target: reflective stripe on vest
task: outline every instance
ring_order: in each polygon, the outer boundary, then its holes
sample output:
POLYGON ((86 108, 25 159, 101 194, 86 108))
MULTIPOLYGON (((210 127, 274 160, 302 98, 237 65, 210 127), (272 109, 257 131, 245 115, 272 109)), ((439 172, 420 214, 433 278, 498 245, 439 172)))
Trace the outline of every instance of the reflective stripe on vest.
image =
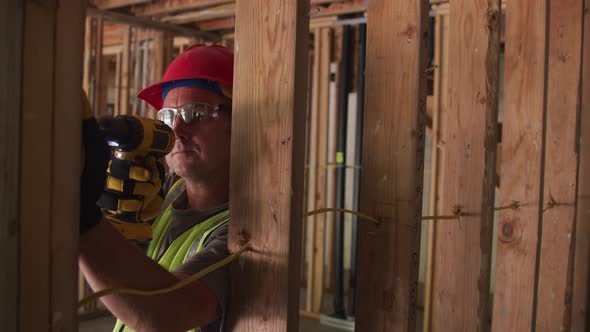
MULTIPOLYGON (((200 251, 209 235, 219 227, 229 221, 229 211, 225 210, 193 226, 183 233, 171 243, 162 256, 158 261, 160 265, 170 271, 174 270, 183 263, 190 257, 200 251)), ((152 226, 153 230, 153 235, 149 245, 147 255, 155 261, 170 224, 172 215, 172 203, 166 196, 166 201, 170 201, 161 215, 156 220, 152 226)), ((134 332, 131 328, 127 327, 118 319, 112 332, 134 332)), ((184 181, 180 179, 168 190, 168 195, 184 181)), ((198 331, 194 329, 192 331, 198 331)))

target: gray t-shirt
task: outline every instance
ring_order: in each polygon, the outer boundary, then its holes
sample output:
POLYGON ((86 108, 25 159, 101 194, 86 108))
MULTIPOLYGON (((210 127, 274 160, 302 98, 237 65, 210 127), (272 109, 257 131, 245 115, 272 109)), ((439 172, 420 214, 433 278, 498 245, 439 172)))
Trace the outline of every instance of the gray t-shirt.
MULTIPOLYGON (((186 187, 184 182, 173 189, 167 196, 166 203, 172 200, 171 217, 170 225, 159 252, 158 259, 163 255, 165 251, 175 239, 193 226, 229 208, 227 203, 216 208, 206 211, 199 211, 186 209, 187 204, 186 187)), ((174 271, 192 275, 213 264, 223 259, 229 255, 227 247, 228 229, 228 224, 226 223, 216 229, 206 238, 200 251, 195 254, 193 253, 184 263, 177 267, 174 271)), ((208 274, 201 279, 216 295, 220 305, 220 309, 223 318, 226 310, 227 299, 229 292, 229 272, 228 265, 208 274)), ((204 332, 217 332, 221 330, 222 320, 219 320, 209 325, 200 329, 204 332)), ((164 185, 164 192, 168 191, 179 177, 169 174, 164 185)))

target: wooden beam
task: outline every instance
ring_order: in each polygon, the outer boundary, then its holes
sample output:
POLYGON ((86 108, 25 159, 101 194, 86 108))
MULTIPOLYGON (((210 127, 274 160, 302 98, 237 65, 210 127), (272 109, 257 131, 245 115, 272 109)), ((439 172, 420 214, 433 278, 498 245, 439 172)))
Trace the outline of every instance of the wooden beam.
MULTIPOLYGON (((318 144, 317 165, 318 163, 316 206, 318 208, 323 208, 327 207, 327 155, 329 99, 330 67, 330 62, 331 30, 328 28, 323 28, 318 30, 317 38, 319 38, 319 50, 318 60, 319 64, 318 81, 318 99, 317 103, 318 111, 318 144)), ((324 289, 325 268, 326 230, 326 214, 319 215, 315 225, 316 239, 314 246, 314 256, 315 272, 313 277, 315 290, 312 302, 312 310, 315 312, 320 312, 324 289)))
POLYGON ((420 237, 421 208, 424 156, 424 118, 426 103, 425 71, 427 59, 428 4, 427 0, 408 2, 381 0, 369 1, 367 36, 366 89, 361 198, 361 212, 381 220, 379 226, 364 221, 360 223, 359 259, 356 327, 357 331, 415 331, 420 237))
MULTIPOLYGON (((52 168, 52 184, 51 269, 51 331, 77 331, 77 308, 78 258, 79 212, 75 207, 79 206, 79 179, 72 174, 79 174, 81 167, 80 135, 81 131, 80 111, 82 107, 82 101, 76 93, 80 90, 82 65, 83 61, 82 54, 84 43, 84 27, 86 3, 76 0, 61 0, 56 16, 55 47, 53 127, 52 168)), ((103 64, 103 81, 106 70, 103 64)))
POLYGON ((569 331, 571 327, 571 308, 575 244, 572 240, 575 235, 575 226, 577 194, 577 181, 579 157, 578 124, 578 115, 580 98, 583 15, 584 0, 549 1, 549 40, 548 57, 545 156, 542 223, 538 273, 538 283, 536 305, 536 330, 541 331, 569 331), (555 208, 551 207, 552 202, 558 203, 555 208))
POLYGON ((130 107, 130 87, 131 81, 130 77, 132 72, 131 65, 131 48, 132 28, 128 25, 124 30, 123 45, 122 49, 121 70, 121 79, 120 83, 121 91, 120 99, 119 114, 124 115, 129 115, 132 111, 130 107))
POLYGON ((21 147, 20 162, 21 166, 19 223, 20 239, 19 257, 20 263, 19 273, 20 277, 19 298, 19 327, 21 331, 46 330, 50 322, 51 310, 49 303, 51 302, 51 254, 49 249, 51 245, 51 223, 52 167, 38 167, 40 165, 52 164, 52 152, 53 93, 52 89, 54 82, 53 72, 55 59, 55 29, 56 23, 55 10, 50 7, 28 0, 25 7, 23 58, 22 112, 29 115, 21 119, 21 147))
POLYGON ((182 24, 199 22, 225 18, 229 17, 233 17, 235 14, 235 6, 232 4, 228 4, 215 7, 197 11, 185 13, 178 14, 178 15, 163 17, 161 21, 170 23, 175 24, 182 24))
POLYGON ((490 298, 489 294, 493 228, 498 106, 500 39, 500 1, 478 0, 452 0, 451 5, 451 14, 449 38, 448 102, 443 118, 445 127, 439 139, 446 145, 442 151, 442 178, 440 214, 453 215, 459 209, 466 214, 458 220, 434 221, 433 294, 431 329, 443 331, 486 331, 488 327, 490 298))
POLYGON ((148 5, 137 7, 132 9, 133 13, 138 16, 153 16, 191 11, 235 2, 234 0, 163 0, 148 5))
POLYGON ((0 19, 6 28, 0 29, 0 71, 4 74, 0 75, 0 101, 3 106, 0 110, 0 159, 3 165, 0 174, 0 262, 2 266, 0 273, 0 326, 7 331, 18 331, 18 300, 19 278, 18 272, 19 232, 18 221, 19 207, 19 195, 18 197, 20 166, 19 153, 20 143, 21 101, 23 26, 24 8, 20 0, 9 0, 0 3, 0 19))
POLYGON ((254 0, 237 2, 236 10, 236 60, 232 123, 232 147, 231 164, 229 248, 234 252, 248 237, 254 250, 244 254, 232 268, 232 292, 227 329, 233 331, 283 331, 294 332, 298 330, 298 321, 301 254, 301 219, 303 192, 306 93, 309 26, 305 16, 309 8, 309 3, 295 0, 254 0))
POLYGON ((84 4, 76 0, 65 0, 59 5, 29 1, 25 2, 22 79, 22 106, 20 156, 19 217, 20 247, 19 264, 20 283, 19 288, 19 331, 53 330, 76 331, 76 300, 77 256, 79 179, 75 175, 80 173, 81 93, 84 4))
POLYGON ((128 7, 133 5, 137 5, 144 4, 152 2, 152 0, 95 0, 94 3, 97 8, 102 10, 118 8, 124 7, 128 7))
MULTIPOLYGON (((317 209, 316 202, 317 189, 318 159, 318 143, 319 87, 318 89, 320 64, 319 55, 320 55, 319 30, 313 31, 314 39, 314 47, 310 61, 312 62, 311 85, 310 87, 311 93, 307 130, 307 166, 306 205, 306 211, 312 211, 317 209)), ((305 310, 313 313, 312 304, 318 290, 314 281, 315 271, 317 267, 316 262, 317 256, 315 255, 317 234, 315 221, 319 221, 319 216, 313 215, 305 218, 306 239, 306 252, 308 264, 307 266, 306 287, 305 310)))
MULTIPOLYGON (((444 194, 442 190, 442 167, 443 161, 442 157, 444 145, 444 141, 441 140, 441 133, 445 131, 444 119, 443 115, 447 112, 448 98, 449 30, 450 19, 448 15, 435 15, 435 45, 434 62, 437 68, 434 72, 434 84, 432 126, 430 194, 429 208, 428 215, 441 215, 441 205, 444 194)), ((432 287, 432 279, 434 272, 434 267, 435 226, 435 222, 427 222, 427 244, 425 285, 424 316, 423 331, 431 331, 432 305, 435 299, 432 287)))
POLYGON ((194 29, 152 20, 148 18, 132 16, 112 11, 103 11, 92 8, 87 8, 87 16, 97 17, 101 17, 109 21, 128 24, 146 29, 151 29, 172 32, 179 35, 201 38, 209 41, 216 42, 220 40, 219 36, 215 34, 194 29))
POLYGON ((575 237, 575 253, 572 308, 572 331, 585 331, 590 329, 590 212, 590 0, 585 0, 583 54, 582 59, 583 69, 582 73, 580 134, 579 147, 580 158, 578 188, 578 196, 575 237))
POLYGON ((510 331, 531 331, 533 324, 533 303, 535 288, 538 237, 539 233, 541 180, 545 102, 547 28, 546 24, 548 9, 544 2, 540 3, 534 0, 512 2, 506 13, 505 85, 502 143, 502 178, 500 186, 500 205, 504 206, 518 200, 520 208, 516 210, 507 209, 499 212, 498 236, 495 272, 495 286, 492 331, 497 332, 510 331))

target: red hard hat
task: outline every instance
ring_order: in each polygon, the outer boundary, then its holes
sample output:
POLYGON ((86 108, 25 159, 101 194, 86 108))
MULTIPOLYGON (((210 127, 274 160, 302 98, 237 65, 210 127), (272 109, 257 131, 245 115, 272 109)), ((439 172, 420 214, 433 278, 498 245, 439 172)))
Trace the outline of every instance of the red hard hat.
POLYGON ((159 109, 163 106, 162 93, 163 86, 174 81, 188 79, 200 79, 212 81, 217 83, 221 86, 232 87, 233 81, 233 66, 234 60, 233 53, 223 46, 217 45, 205 46, 207 45, 193 45, 175 59, 171 63, 166 70, 161 81, 145 88, 138 93, 137 97, 147 102, 155 108, 159 109))

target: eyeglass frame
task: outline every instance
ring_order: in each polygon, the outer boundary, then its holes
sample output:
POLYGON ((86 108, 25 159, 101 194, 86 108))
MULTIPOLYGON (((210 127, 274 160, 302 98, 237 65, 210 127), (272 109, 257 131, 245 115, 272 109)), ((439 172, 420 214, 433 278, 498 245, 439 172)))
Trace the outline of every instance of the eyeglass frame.
POLYGON ((172 128, 174 127, 177 118, 180 117, 185 125, 189 125, 199 123, 204 121, 205 117, 213 118, 217 118, 218 115, 214 116, 210 113, 218 114, 220 110, 221 111, 231 111, 232 106, 230 100, 229 104, 211 104, 204 102, 193 102, 184 104, 178 107, 164 107, 159 110, 156 114, 156 119, 161 121, 168 126, 172 128), (193 118, 188 122, 185 119, 182 113, 185 107, 189 106, 191 104, 193 108, 191 110, 193 118), (164 111, 171 111, 173 115, 171 124, 168 124, 165 120, 160 118, 160 114, 164 111), (207 113, 200 111, 193 111, 195 105, 199 105, 206 106, 205 108, 207 113), (204 115, 202 119, 198 119, 198 118, 194 116, 198 114, 204 115))

